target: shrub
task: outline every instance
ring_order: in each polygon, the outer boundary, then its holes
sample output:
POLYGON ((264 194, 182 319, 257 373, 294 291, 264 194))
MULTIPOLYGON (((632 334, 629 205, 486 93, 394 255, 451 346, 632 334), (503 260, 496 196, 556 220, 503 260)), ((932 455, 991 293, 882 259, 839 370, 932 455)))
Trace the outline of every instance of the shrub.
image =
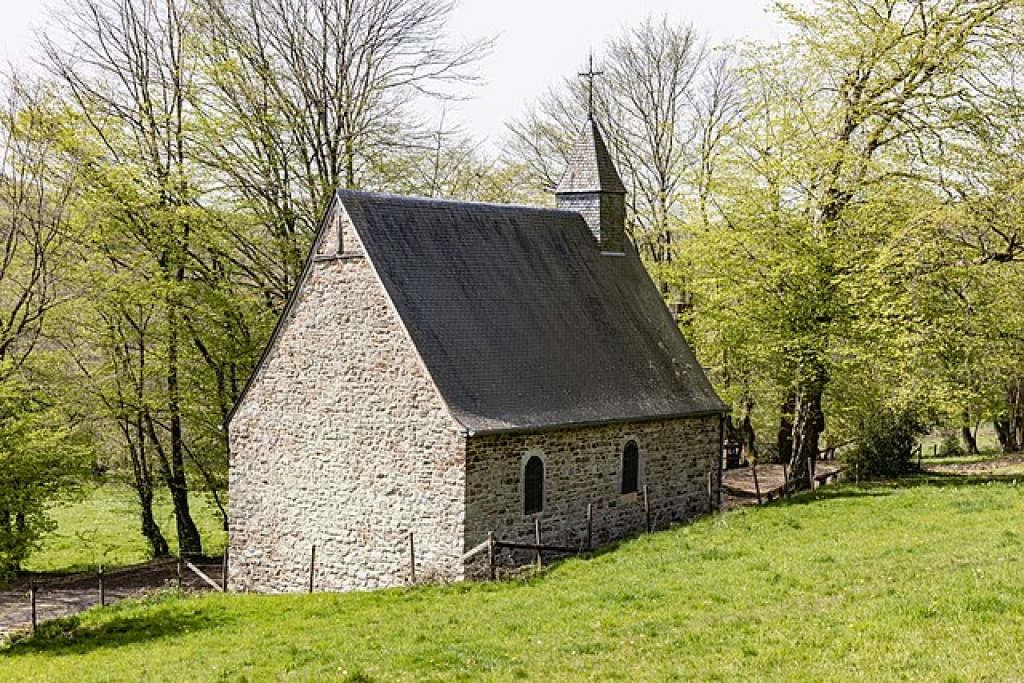
POLYGON ((938 455, 945 457, 961 457, 967 455, 959 437, 955 432, 943 432, 942 439, 938 449, 938 455))
POLYGON ((917 447, 917 438, 927 432, 922 421, 916 413, 908 410, 897 411, 887 408, 878 408, 872 416, 861 423, 857 437, 857 444, 844 459, 863 476, 892 476, 907 473, 917 468, 913 458, 917 447))

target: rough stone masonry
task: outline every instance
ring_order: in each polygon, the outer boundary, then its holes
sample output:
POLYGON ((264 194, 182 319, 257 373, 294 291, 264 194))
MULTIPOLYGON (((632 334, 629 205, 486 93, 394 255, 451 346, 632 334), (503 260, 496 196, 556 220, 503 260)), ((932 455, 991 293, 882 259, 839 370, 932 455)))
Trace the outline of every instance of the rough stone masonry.
POLYGON ((539 519, 544 543, 577 548, 585 541, 588 505, 593 511, 593 541, 598 544, 641 533, 647 526, 645 503, 655 528, 690 519, 711 509, 718 489, 722 405, 631 247, 624 239, 624 191, 595 123, 588 120, 573 153, 558 210, 430 200, 338 191, 327 213, 302 274, 262 358, 228 420, 230 456, 229 588, 236 591, 291 592, 314 590, 364 590, 407 584, 412 578, 411 533, 415 547, 415 575, 420 580, 457 581, 468 575, 462 555, 493 533, 502 540, 531 541, 539 519))

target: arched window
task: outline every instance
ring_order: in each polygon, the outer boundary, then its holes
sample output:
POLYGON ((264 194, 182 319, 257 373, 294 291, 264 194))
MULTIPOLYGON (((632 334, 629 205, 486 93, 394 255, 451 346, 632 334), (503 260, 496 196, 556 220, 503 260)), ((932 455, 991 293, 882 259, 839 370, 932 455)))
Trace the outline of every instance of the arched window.
POLYGON ((544 491, 544 463, 540 457, 533 455, 527 461, 524 471, 524 514, 531 514, 541 512, 543 507, 544 491))
POLYGON ((623 450, 622 459, 622 467, 621 490, 621 494, 636 493, 639 489, 639 469, 640 461, 638 445, 635 441, 631 440, 626 443, 623 450))

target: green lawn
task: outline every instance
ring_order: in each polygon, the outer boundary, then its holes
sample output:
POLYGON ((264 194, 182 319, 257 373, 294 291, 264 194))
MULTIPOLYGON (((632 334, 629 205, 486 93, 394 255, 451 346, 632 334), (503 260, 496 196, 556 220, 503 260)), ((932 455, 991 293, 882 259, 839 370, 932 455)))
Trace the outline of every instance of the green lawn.
POLYGON ((4 680, 149 681, 508 681, 512 680, 751 681, 1020 681, 1024 667, 1024 489, 1013 482, 971 482, 933 477, 900 486, 838 487, 763 507, 707 518, 694 525, 642 537, 591 558, 568 560, 530 581, 433 587, 347 595, 254 596, 210 594, 195 598, 170 594, 146 603, 121 604, 57 624, 0 652, 0 671, 4 680))
MULTIPOLYGON (((50 513, 58 525, 56 531, 44 537, 41 549, 32 554, 24 565, 24 570, 40 572, 56 572, 94 570, 101 562, 107 567, 122 566, 142 562, 149 558, 149 547, 141 534, 137 499, 133 490, 125 485, 108 484, 89 489, 83 499, 73 504, 54 508, 50 513)), ((220 554, 224 548, 226 537, 217 509, 209 497, 194 493, 190 501, 191 512, 204 540, 204 551, 208 554, 220 554)), ((170 497, 164 490, 155 495, 154 515, 173 552, 177 550, 177 537, 170 497)))

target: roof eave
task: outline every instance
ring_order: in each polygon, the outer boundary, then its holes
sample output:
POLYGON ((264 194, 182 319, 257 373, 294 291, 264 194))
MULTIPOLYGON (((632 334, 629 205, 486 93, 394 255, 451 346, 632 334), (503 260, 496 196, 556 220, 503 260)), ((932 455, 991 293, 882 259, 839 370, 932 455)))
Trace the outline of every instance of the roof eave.
POLYGON ((636 417, 621 417, 584 421, 573 421, 567 422, 478 429, 467 428, 466 435, 470 438, 481 436, 497 435, 585 428, 627 423, 650 422, 675 419, 705 417, 728 414, 731 410, 723 403, 719 408, 694 411, 688 411, 636 417))

